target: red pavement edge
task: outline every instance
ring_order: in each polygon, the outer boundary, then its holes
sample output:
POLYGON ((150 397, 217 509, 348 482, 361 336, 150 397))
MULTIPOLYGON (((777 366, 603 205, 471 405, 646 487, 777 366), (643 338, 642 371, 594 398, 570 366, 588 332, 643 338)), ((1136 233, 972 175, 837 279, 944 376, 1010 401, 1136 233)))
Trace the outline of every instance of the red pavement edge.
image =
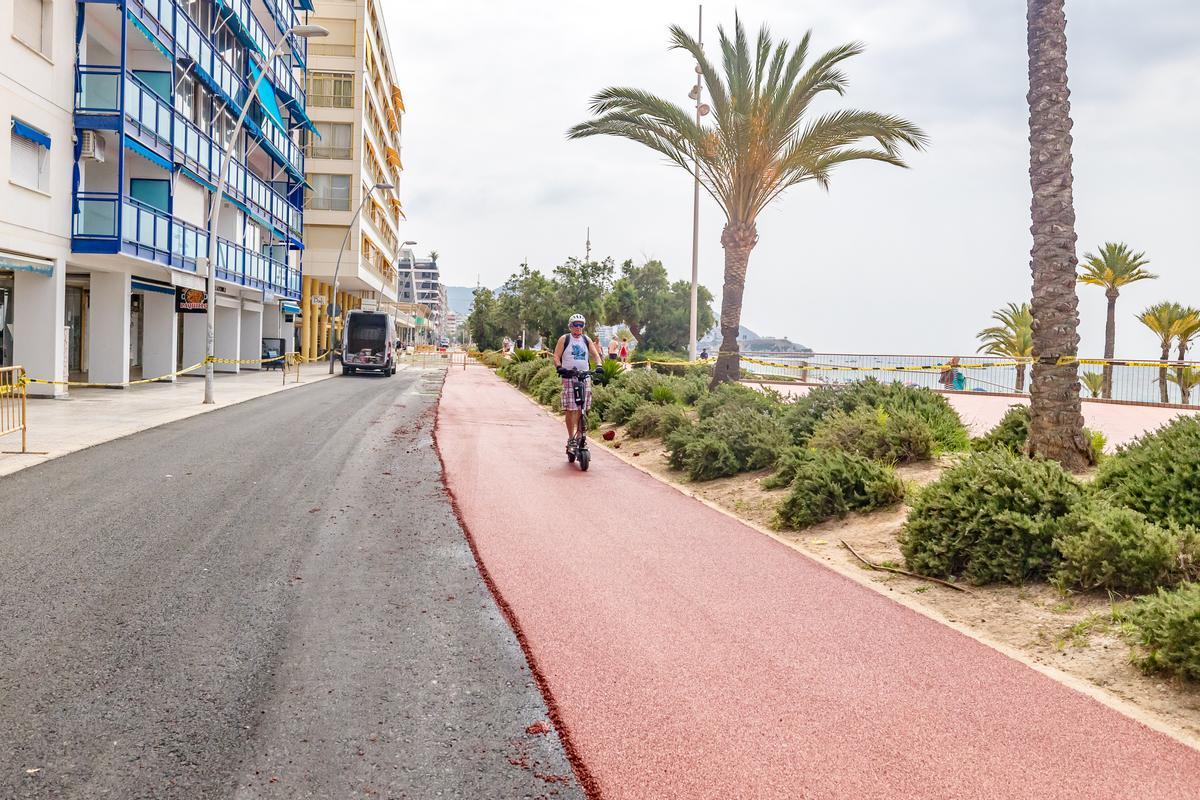
POLYGON ((441 466, 440 483, 466 539, 481 577, 504 617, 509 627, 514 633, 546 704, 551 721, 555 728, 576 778, 589 800, 603 800, 598 784, 583 761, 569 731, 562 718, 556 700, 521 627, 511 607, 498 588, 481 557, 473 534, 467 524, 458 502, 446 481, 446 467, 438 438, 442 395, 445 389, 446 379, 444 375, 439 391, 439 399, 432 432, 433 447, 441 466))

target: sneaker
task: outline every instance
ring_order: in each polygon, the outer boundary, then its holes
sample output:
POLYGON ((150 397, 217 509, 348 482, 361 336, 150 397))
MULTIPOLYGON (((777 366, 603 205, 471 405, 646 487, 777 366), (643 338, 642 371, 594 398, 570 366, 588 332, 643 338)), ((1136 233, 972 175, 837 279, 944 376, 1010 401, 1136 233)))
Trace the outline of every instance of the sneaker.
POLYGON ((572 454, 576 452, 577 445, 576 444, 576 438, 572 437, 568 439, 566 446, 566 451, 568 454, 572 454))

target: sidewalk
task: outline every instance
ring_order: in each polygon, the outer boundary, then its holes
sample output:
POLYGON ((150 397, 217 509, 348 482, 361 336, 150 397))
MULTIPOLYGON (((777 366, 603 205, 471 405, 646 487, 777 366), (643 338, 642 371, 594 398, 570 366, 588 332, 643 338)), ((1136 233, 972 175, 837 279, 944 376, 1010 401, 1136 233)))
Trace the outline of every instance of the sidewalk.
POLYGON ((20 450, 20 433, 0 437, 0 477, 57 457, 150 428, 277 392, 304 386, 330 377, 326 363, 302 365, 301 383, 295 383, 295 371, 290 372, 285 387, 280 370, 246 371, 236 374, 216 372, 215 381, 216 405, 203 405, 204 381, 202 376, 180 376, 175 383, 150 383, 119 389, 71 388, 69 399, 30 398, 27 402, 27 449, 45 454, 11 454, 6 451, 20 450))
POLYGON ((563 426, 483 369, 449 373, 438 417, 437 439, 451 490, 487 576, 515 623, 582 774, 599 797, 614 798, 1080 798, 1195 798, 1200 753, 974 640, 910 610, 649 477, 596 446, 591 471, 582 474, 562 458, 563 426))

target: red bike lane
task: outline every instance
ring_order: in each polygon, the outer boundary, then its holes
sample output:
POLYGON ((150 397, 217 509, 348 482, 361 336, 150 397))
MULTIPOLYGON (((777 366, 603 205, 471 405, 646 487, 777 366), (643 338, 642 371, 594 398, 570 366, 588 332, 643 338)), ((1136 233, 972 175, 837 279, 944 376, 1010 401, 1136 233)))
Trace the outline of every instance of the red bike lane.
POLYGON ((1200 753, 950 628, 914 612, 638 471, 595 445, 588 474, 565 462, 565 427, 482 367, 449 373, 439 408, 436 436, 449 488, 487 578, 518 632, 578 765, 595 797, 622 798, 1200 798, 1200 753))

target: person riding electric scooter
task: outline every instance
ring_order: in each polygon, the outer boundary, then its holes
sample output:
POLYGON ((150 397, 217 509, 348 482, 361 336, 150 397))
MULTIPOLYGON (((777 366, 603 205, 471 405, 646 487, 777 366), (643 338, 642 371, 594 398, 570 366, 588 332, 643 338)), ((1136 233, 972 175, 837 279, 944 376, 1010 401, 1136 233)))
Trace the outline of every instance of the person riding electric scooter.
POLYGON ((554 350, 554 362, 563 381, 561 402, 568 434, 566 449, 568 460, 574 462, 578 455, 581 469, 586 470, 589 459, 586 442, 587 412, 591 406, 591 358, 598 369, 604 360, 597 346, 584 332, 586 321, 582 314, 573 314, 569 321, 569 332, 560 337, 554 350))

